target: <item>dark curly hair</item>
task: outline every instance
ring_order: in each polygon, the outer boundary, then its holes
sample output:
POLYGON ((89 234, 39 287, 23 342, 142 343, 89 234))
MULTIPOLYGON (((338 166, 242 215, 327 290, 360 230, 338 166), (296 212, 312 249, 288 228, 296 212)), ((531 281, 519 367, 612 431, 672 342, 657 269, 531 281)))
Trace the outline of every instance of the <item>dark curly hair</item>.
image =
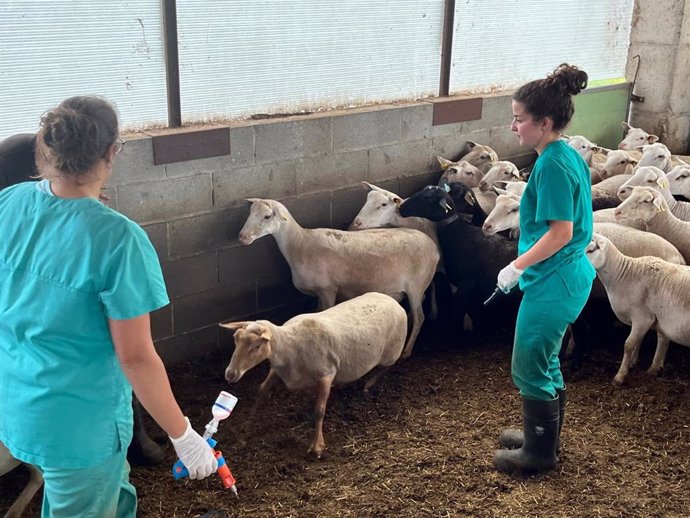
POLYGON ((567 127, 573 117, 574 109, 572 97, 587 87, 588 79, 588 74, 575 66, 564 63, 560 65, 544 79, 531 81, 522 86, 513 94, 512 99, 522 104, 535 120, 541 121, 545 116, 553 119, 553 127, 554 131, 560 131, 567 127))
POLYGON ((103 98, 91 96, 76 96, 65 100, 53 109, 44 114, 41 119, 37 145, 41 146, 42 159, 59 172, 79 177, 85 175, 106 153, 118 138, 118 119, 114 107, 103 98))

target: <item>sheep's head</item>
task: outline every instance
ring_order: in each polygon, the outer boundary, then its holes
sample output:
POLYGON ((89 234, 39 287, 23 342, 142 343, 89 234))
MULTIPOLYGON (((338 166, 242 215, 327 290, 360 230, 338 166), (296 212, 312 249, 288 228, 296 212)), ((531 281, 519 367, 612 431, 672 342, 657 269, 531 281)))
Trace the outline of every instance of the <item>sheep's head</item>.
POLYGON ((617 193, 618 197, 622 200, 627 199, 632 192, 634 187, 641 186, 650 187, 660 191, 668 189, 669 183, 664 172, 656 167, 650 166, 645 166, 637 169, 632 177, 623 184, 619 189, 617 193))
POLYGON ((250 198, 246 200, 251 203, 250 212, 247 220, 239 233, 239 240, 241 244, 248 245, 260 238, 266 235, 273 234, 278 230, 281 224, 288 221, 287 210, 283 205, 276 201, 265 199, 250 198))
POLYGON ((639 220, 648 223, 661 212, 667 211, 668 207, 661 193, 652 188, 639 186, 633 188, 632 192, 625 201, 615 209, 614 214, 617 222, 625 224, 626 221, 639 220))
POLYGON ((233 323, 219 324, 220 327, 234 331, 235 350, 233 354, 230 362, 225 371, 225 378, 230 383, 234 383, 240 380, 244 373, 270 357, 271 353, 271 345, 272 335, 270 329, 266 326, 258 322, 235 322, 233 323))
POLYGON ((585 250, 586 256, 594 268, 598 270, 603 267, 606 261, 608 251, 614 246, 609 239, 604 236, 597 233, 594 233, 590 243, 585 250))
POLYGON ((631 174, 638 163, 627 151, 619 150, 615 150, 608 153, 605 165, 599 171, 599 175, 603 179, 618 175, 627 174, 631 174))
POLYGON ((505 182, 520 181, 520 174, 518 168, 512 162, 506 161, 498 161, 492 166, 479 183, 478 186, 481 192, 489 192, 499 181, 505 182))
MULTIPOLYGON (((455 214, 455 204, 450 194, 443 188, 437 186, 429 185, 424 188, 420 191, 406 199, 401 205, 399 211, 402 217, 422 217, 434 221, 441 221, 446 219, 455 214)), ((445 187, 450 190, 450 186, 445 187)))
POLYGON ((481 170, 466 160, 462 160, 458 162, 451 162, 446 160, 441 157, 437 157, 445 170, 438 184, 447 183, 461 183, 469 187, 477 187, 485 175, 481 170))
POLYGON ((671 169, 671 152, 663 143, 656 143, 655 144, 647 145, 642 148, 642 155, 639 162, 639 166, 654 166, 666 171, 671 169))
POLYGON ((393 223, 395 218, 398 214, 398 209, 403 200, 402 198, 391 192, 366 182, 361 182, 365 189, 369 190, 366 202, 357 215, 350 226, 348 230, 355 230, 384 227, 393 223))
POLYGON ((618 149, 628 150, 637 149, 649 144, 653 144, 659 140, 658 136, 646 132, 640 128, 636 128, 631 126, 625 122, 621 123, 626 133, 626 137, 618 144, 618 149))
POLYGON ((682 195, 687 197, 690 192, 690 165, 678 165, 673 168, 666 176, 669 183, 669 187, 672 194, 677 195, 682 195))
POLYGON ((520 197, 513 194, 502 194, 497 197, 495 207, 488 216, 483 225, 484 232, 491 234, 506 230, 512 230, 519 229, 519 215, 520 197))

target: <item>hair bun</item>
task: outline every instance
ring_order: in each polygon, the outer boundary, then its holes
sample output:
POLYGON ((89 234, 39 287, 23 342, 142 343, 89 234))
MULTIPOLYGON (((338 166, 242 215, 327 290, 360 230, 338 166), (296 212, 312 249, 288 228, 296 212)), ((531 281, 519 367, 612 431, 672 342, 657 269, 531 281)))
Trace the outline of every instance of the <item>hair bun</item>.
POLYGON ((588 74, 576 66, 563 63, 556 68, 545 80, 547 86, 557 86, 570 95, 576 95, 586 88, 588 83, 588 74))

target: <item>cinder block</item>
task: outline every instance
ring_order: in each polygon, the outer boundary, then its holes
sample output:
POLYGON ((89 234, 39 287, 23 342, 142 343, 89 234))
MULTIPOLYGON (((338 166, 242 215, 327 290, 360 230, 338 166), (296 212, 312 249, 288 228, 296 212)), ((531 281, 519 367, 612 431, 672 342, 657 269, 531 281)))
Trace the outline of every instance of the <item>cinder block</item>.
POLYGON ((511 95, 493 95, 484 97, 482 117, 480 120, 464 122, 462 128, 463 133, 470 133, 496 127, 509 127, 512 119, 512 99, 511 95))
MULTIPOLYGON (((634 7, 630 37, 631 42, 640 43, 638 42, 670 45, 675 45, 678 40, 683 14, 683 8, 684 0, 637 0, 634 7)), ((645 62, 649 59, 645 55, 645 62)))
POLYGON ((331 212, 331 191, 319 193, 307 194, 294 198, 287 199, 282 201, 293 217, 303 228, 330 228, 332 223, 331 212))
POLYGON ((230 129, 230 138, 231 146, 230 163, 232 167, 240 167, 255 164, 255 137, 254 126, 241 126, 230 129))
POLYGON ((165 307, 150 313, 151 328, 154 341, 171 337, 173 336, 172 315, 172 305, 170 303, 165 307))
POLYGON ((109 186, 114 186, 128 183, 162 179, 165 175, 165 166, 155 166, 153 163, 153 152, 152 137, 144 136, 139 138, 135 137, 129 138, 124 142, 123 146, 114 163, 112 175, 108 182, 109 186))
POLYGON ((511 131, 509 127, 500 127, 490 129, 489 144, 497 153, 501 160, 507 160, 509 157, 521 154, 529 150, 520 145, 517 135, 511 131))
POLYGON ((229 169, 213 173, 214 203, 216 208, 220 209, 240 206, 246 204, 245 198, 253 197, 275 199, 291 196, 296 193, 296 163, 292 160, 282 162, 257 165, 249 167, 229 169))
POLYGON ((359 212, 365 203, 367 198, 367 191, 360 185, 355 187, 350 187, 333 191, 332 196, 332 227, 339 229, 346 229, 359 212))
POLYGON ((186 218, 169 222, 170 258, 176 258, 183 257, 230 246, 237 243, 239 233, 249 214, 248 203, 245 207, 186 218))
POLYGON ((160 223, 156 224, 142 226, 146 232, 156 251, 161 262, 167 261, 169 258, 167 230, 167 223, 160 223))
POLYGON ((450 160, 458 160, 469 151, 467 143, 471 140, 480 144, 487 145, 489 141, 490 132, 489 129, 468 134, 460 134, 443 137, 437 137, 432 140, 432 158, 434 162, 434 166, 438 165, 437 158, 439 155, 450 160))
POLYGON ((118 187, 118 205, 121 212, 137 222, 151 222, 157 220, 166 220, 183 215, 196 213, 212 209, 212 195, 211 174, 180 178, 159 180, 154 182, 122 185, 118 187))
POLYGON ((311 157, 299 159, 296 167, 297 189, 298 193, 305 193, 354 185, 366 179, 368 163, 367 150, 336 153, 320 157, 311 157))
POLYGON ((458 135, 463 133, 463 122, 458 122, 456 123, 452 123, 433 126, 431 130, 431 136, 432 138, 458 135))
POLYGON ((430 138, 431 134, 433 118, 433 103, 424 102, 417 105, 401 109, 401 141, 416 141, 430 138))
POLYGON ((290 280, 291 275, 289 266, 278 247, 273 236, 265 236, 246 246, 241 245, 220 251, 218 259, 220 284, 226 286, 234 285, 241 282, 268 276, 290 280))
MULTIPOLYGON (((645 43, 631 43, 627 56, 639 54, 644 57, 644 65, 640 67, 635 93, 645 97, 643 110, 653 112, 662 112, 668 110, 671 91, 671 85, 675 63, 675 46, 661 45, 645 43)), ((626 72, 626 77, 633 77, 637 60, 628 60, 626 72)))
POLYGON ((225 286, 202 292, 185 296, 175 300, 173 306, 173 313, 174 331, 176 335, 194 330, 223 321, 248 316, 256 313, 256 294, 255 281, 244 282, 231 286, 225 286))
POLYGON ((432 141, 428 139, 420 141, 405 143, 382 147, 373 148, 369 150, 369 167, 368 180, 374 183, 378 181, 416 173, 429 172, 432 166, 431 155, 432 141))
POLYGON ((165 169, 166 177, 170 178, 185 177, 208 173, 225 169, 231 167, 231 155, 224 155, 193 160, 170 163, 165 165, 165 169))
POLYGON ((668 123, 669 133, 666 144, 673 153, 684 155, 690 153, 690 116, 684 115, 670 118, 668 123))
POLYGON ((331 149, 331 118, 326 116, 317 118, 285 122, 270 122, 254 126, 255 134, 255 153, 256 163, 276 162, 314 155, 330 153, 331 149))
POLYGON ((219 284, 218 261, 218 255, 215 251, 168 262, 163 265, 163 272, 170 298, 176 298, 187 295, 216 288, 219 284))
POLYGON ((378 107, 371 111, 335 116, 333 120, 333 151, 368 148, 395 143, 401 138, 401 115, 402 109, 382 109, 378 107))
POLYGON ((400 178, 400 189, 399 193, 401 197, 406 198, 418 192, 427 185, 437 185, 441 175, 440 169, 430 173, 408 176, 400 178))
POLYGON ((257 293, 258 295, 258 312, 265 311, 289 304, 293 304, 302 300, 307 296, 298 291, 294 286, 290 278, 269 276, 258 279, 257 293))
MULTIPOLYGON (((202 329, 170 338, 156 341, 155 346, 157 351, 166 366, 170 366, 196 358, 217 354, 219 350, 219 329, 217 325, 212 325, 202 329)), ((221 365, 219 368, 219 377, 222 376, 225 366, 221 365)), ((228 363, 230 356, 228 353, 228 363)))
POLYGON ((317 298, 301 295, 298 299, 287 304, 260 311, 253 318, 256 320, 263 319, 268 320, 277 325, 283 325, 286 321, 295 316, 306 313, 312 313, 318 310, 317 298))

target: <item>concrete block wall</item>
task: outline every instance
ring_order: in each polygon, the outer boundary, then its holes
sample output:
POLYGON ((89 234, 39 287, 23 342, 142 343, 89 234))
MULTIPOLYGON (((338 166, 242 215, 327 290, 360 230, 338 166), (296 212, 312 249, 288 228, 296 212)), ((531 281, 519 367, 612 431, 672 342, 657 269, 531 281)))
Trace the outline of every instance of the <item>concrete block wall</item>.
POLYGON ((246 247, 238 243, 238 234, 248 215, 247 196, 280 199, 302 226, 346 228, 367 198, 361 183, 362 179, 407 196, 438 179, 437 154, 453 159, 459 157, 468 139, 493 146, 502 158, 516 158, 521 165, 531 162, 533 154, 520 148, 508 128, 511 117, 509 94, 468 100, 482 114, 480 119, 434 125, 434 115, 442 112, 453 99, 380 106, 287 118, 165 131, 159 130, 126 136, 124 148, 119 156, 108 188, 112 207, 144 226, 160 257, 172 304, 152 315, 156 346, 166 362, 175 362, 207 353, 229 342, 229 336, 219 333, 216 322, 262 315, 279 320, 314 307, 311 299, 300 294, 292 285, 289 268, 270 235, 246 247), (228 132, 229 147, 218 156, 167 163, 157 139, 188 132, 203 143, 202 131, 228 132))
POLYGON ((645 97, 644 103, 634 103, 631 112, 631 123, 658 135, 674 153, 690 154, 690 88, 687 81, 690 76, 690 2, 683 0, 635 0, 626 73, 626 78, 632 82, 638 62, 632 56, 641 55, 641 61, 637 82, 634 93, 645 97))

